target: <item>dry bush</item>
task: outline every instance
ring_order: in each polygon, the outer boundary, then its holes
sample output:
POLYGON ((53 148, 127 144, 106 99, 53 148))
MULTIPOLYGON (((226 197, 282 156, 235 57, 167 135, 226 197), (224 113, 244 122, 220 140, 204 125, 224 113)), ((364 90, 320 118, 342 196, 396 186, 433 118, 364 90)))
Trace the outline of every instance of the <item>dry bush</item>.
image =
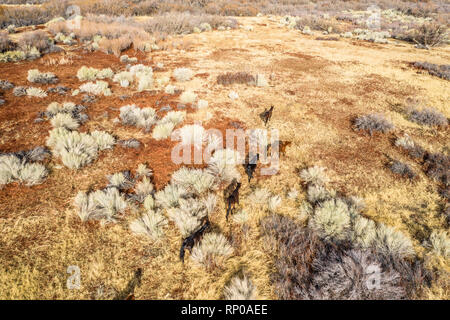
POLYGON ((329 32, 330 31, 336 33, 340 33, 345 31, 338 21, 331 19, 326 19, 319 16, 309 15, 307 16, 302 16, 297 22, 295 26, 296 29, 302 30, 306 27, 312 28, 310 29, 314 30, 325 31, 329 32))
POLYGON ((447 27, 446 25, 434 22, 428 22, 423 24, 416 29, 413 30, 410 36, 413 41, 418 44, 427 47, 432 47, 444 44, 448 40, 447 27))
POLYGON ((0 31, 0 53, 6 51, 12 50, 14 49, 14 45, 11 40, 10 40, 7 32, 0 31))
POLYGON ((256 82, 256 80, 254 76, 246 72, 239 72, 231 73, 233 72, 229 72, 222 74, 217 77, 217 83, 222 85, 241 84, 252 84, 256 82))
POLYGON ((412 65, 417 68, 420 69, 428 71, 429 74, 446 80, 450 80, 450 65, 438 65, 426 62, 414 62, 412 65))
POLYGON ((0 28, 4 28, 9 25, 13 24, 17 27, 42 24, 50 20, 55 17, 64 16, 65 12, 68 2, 67 0, 49 0, 49 1, 40 6, 21 6, 7 7, 3 8, 3 14, 0 15, 0 28))
POLYGON ((409 119, 419 124, 430 126, 447 126, 448 122, 447 118, 440 112, 434 109, 430 108, 424 108, 423 110, 419 110, 411 107, 408 111, 409 119))
POLYGON ((358 130, 363 130, 368 131, 372 135, 374 131, 385 133, 390 131, 394 128, 393 124, 386 119, 383 114, 368 114, 370 115, 361 116, 355 119, 354 122, 355 128, 358 130))
POLYGON ((441 153, 429 153, 425 155, 424 168, 425 173, 430 177, 435 180, 447 186, 450 184, 450 157, 441 153))
POLYGON ((24 33, 20 38, 18 42, 18 46, 24 51, 30 48, 34 47, 40 51, 41 52, 46 52, 50 47, 49 38, 46 32, 45 32, 41 30, 36 30, 38 31, 33 31, 24 33))
POLYGON ((122 37, 115 39, 100 39, 99 44, 100 50, 108 54, 113 54, 118 57, 120 56, 121 52, 131 47, 132 41, 128 36, 122 36, 122 37))
POLYGON ((194 15, 187 12, 181 13, 171 12, 163 15, 155 16, 151 19, 143 23, 143 26, 146 31, 155 34, 155 33, 166 34, 182 34, 191 33, 194 27, 199 27, 203 23, 207 23, 214 29, 222 25, 227 25, 226 19, 222 17, 202 14, 203 15, 194 15))
POLYGON ((404 177, 406 177, 412 180, 413 179, 416 177, 416 174, 408 164, 399 161, 395 161, 390 165, 390 169, 393 173, 398 174, 404 177))
POLYGON ((419 264, 412 264, 406 261, 398 259, 388 260, 383 256, 374 251, 367 249, 354 249, 348 244, 344 243, 339 247, 333 244, 324 242, 308 229, 300 227, 295 221, 290 218, 277 215, 272 215, 264 219, 261 224, 261 229, 275 253, 275 271, 272 277, 279 299, 401 299, 414 297, 422 285, 428 284, 423 267, 419 264))

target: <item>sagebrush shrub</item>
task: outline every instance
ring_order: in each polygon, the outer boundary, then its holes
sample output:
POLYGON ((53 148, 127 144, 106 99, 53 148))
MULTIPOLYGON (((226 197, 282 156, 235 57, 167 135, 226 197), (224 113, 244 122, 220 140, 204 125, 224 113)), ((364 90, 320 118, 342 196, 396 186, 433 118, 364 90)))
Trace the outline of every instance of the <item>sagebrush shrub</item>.
POLYGON ((416 176, 416 174, 408 164, 398 161, 394 161, 390 166, 390 170, 394 173, 406 177, 410 179, 414 179, 416 176))
POLYGON ((41 73, 38 69, 32 69, 28 71, 28 73, 27 80, 33 83, 48 84, 53 84, 58 82, 58 79, 54 73, 49 72, 45 73, 41 73))
POLYGON ((0 53, 14 49, 14 46, 10 39, 7 32, 0 31, 0 53))
POLYGON ((414 61, 413 66, 419 69, 426 70, 429 74, 446 80, 450 80, 450 65, 439 65, 426 62, 415 62, 414 61))
POLYGON ((7 80, 0 80, 0 90, 9 90, 14 88, 16 86, 13 83, 7 80))
POLYGON ((434 109, 430 108, 425 108, 422 110, 418 110, 411 107, 408 111, 409 119, 412 121, 422 125, 433 126, 447 126, 448 122, 447 118, 440 112, 434 109))
POLYGON ((275 255, 275 270, 272 276, 278 298, 284 299, 403 299, 411 295, 409 288, 414 286, 414 272, 410 266, 404 263, 394 264, 388 263, 373 251, 364 249, 353 249, 346 244, 339 246, 323 242, 307 228, 303 228, 290 218, 277 215, 271 215, 262 220, 261 227, 262 231, 268 242, 267 243, 275 255))
POLYGON ((424 158, 424 162, 423 166, 426 174, 433 179, 445 185, 446 186, 450 185, 450 156, 440 153, 427 153, 424 158))
POLYGON ((394 129, 393 124, 387 120, 383 114, 370 114, 362 116, 356 118, 354 122, 355 128, 358 130, 363 130, 367 131, 372 135, 374 131, 385 133, 390 131, 394 129))
POLYGON ((35 47, 38 51, 43 53, 47 52, 50 48, 51 44, 50 46, 49 38, 45 31, 39 30, 35 30, 37 31, 32 31, 23 33, 18 41, 18 44, 21 49, 25 51, 29 49, 30 48, 35 47))

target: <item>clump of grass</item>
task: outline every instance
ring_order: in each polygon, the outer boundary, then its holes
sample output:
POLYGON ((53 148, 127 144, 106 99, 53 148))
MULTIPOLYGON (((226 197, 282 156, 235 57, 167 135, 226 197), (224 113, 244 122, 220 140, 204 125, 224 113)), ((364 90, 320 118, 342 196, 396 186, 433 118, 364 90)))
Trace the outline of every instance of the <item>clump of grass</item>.
POLYGON ((450 80, 450 65, 439 65, 426 62, 415 62, 411 65, 419 69, 425 70, 431 75, 441 78, 445 80, 450 80))
POLYGON ((79 192, 74 200, 74 204, 78 209, 78 215, 83 222, 90 220, 104 220, 107 222, 116 222, 120 214, 124 213, 127 207, 127 202, 123 195, 122 196, 117 188, 108 188, 87 193, 85 192, 79 192))
POLYGON ((49 72, 45 73, 41 73, 38 69, 32 69, 28 71, 28 73, 27 80, 33 83, 48 84, 53 84, 58 82, 58 79, 54 73, 49 72))
POLYGON ((102 94, 105 96, 110 96, 112 93, 108 83, 105 81, 98 80, 94 83, 95 82, 89 82, 82 84, 79 88, 80 92, 83 92, 91 94, 98 95, 102 94))
POLYGON ((229 256, 233 253, 233 249, 226 238, 222 234, 216 233, 207 233, 203 238, 200 243, 198 243, 193 247, 191 255, 191 259, 196 263, 211 268, 219 264, 220 264, 221 260, 229 256))
POLYGON ((109 183, 107 187, 112 187, 116 188, 120 190, 126 190, 130 188, 134 185, 134 182, 129 171, 124 171, 120 172, 107 176, 109 183))
POLYGON ((51 131, 46 143, 52 150, 55 155, 60 157, 64 165, 72 169, 79 169, 89 164, 97 158, 99 151, 106 149, 112 148, 115 139, 109 137, 105 140, 104 134, 100 141, 98 133, 93 135, 86 133, 81 133, 77 131, 70 131, 64 128, 56 128, 51 131), (111 141, 108 143, 105 141, 111 141))
POLYGON ((416 174, 408 164, 398 161, 393 161, 393 162, 390 166, 390 170, 394 173, 402 176, 407 178, 411 180, 415 178, 417 176, 416 174))
POLYGON ((184 104, 193 104, 196 100, 198 95, 191 91, 184 91, 180 96, 180 102, 184 104))
POLYGON ((103 79, 109 79, 113 77, 114 76, 114 72, 109 68, 101 69, 101 70, 90 67, 82 66, 77 72, 77 78, 81 81, 93 81, 98 79, 102 80, 103 79))
POLYGON ((181 139, 181 143, 186 146, 193 146, 197 148, 200 148, 207 138, 207 136, 205 132, 205 130, 202 126, 197 124, 192 124, 194 125, 185 125, 185 126, 181 128, 176 130, 176 131, 179 135, 181 139))
POLYGON ((307 184, 310 184, 318 186, 324 186, 329 180, 329 179, 325 173, 325 168, 316 166, 314 166, 309 168, 301 170, 300 175, 301 179, 307 184))
POLYGON ((181 186, 171 185, 173 184, 168 184, 165 188, 159 191, 155 194, 155 199, 157 204, 163 208, 167 209, 179 207, 180 203, 179 202, 181 197, 185 195, 186 194, 186 190, 184 190, 181 186))
POLYGON ((181 82, 190 81, 193 76, 193 72, 191 69, 182 67, 184 68, 176 68, 173 72, 173 76, 177 81, 181 82))
POLYGON ((374 131, 379 132, 385 133, 390 131, 394 129, 393 124, 387 120, 383 114, 370 114, 358 117, 354 120, 355 129, 360 130, 368 131, 372 135, 374 131))
POLYGON ((80 124, 77 120, 73 118, 71 114, 65 113, 58 113, 50 120, 53 127, 54 128, 64 128, 70 130, 74 130, 78 128, 80 124))
POLYGON ((334 241, 344 240, 347 239, 350 226, 350 215, 347 204, 340 200, 328 200, 321 204, 316 209, 312 217, 309 222, 309 226, 311 229, 316 231, 319 236, 325 239, 330 239, 334 241))
POLYGON ((165 122, 167 123, 159 123, 155 126, 153 130, 152 137, 157 140, 167 139, 171 134, 174 128, 174 124, 170 122, 165 122))
POLYGON ((243 84, 255 84, 256 80, 254 76, 246 72, 236 72, 234 73, 230 72, 226 72, 228 73, 220 74, 217 78, 217 83, 221 85, 243 84))
POLYGON ((430 246, 434 253, 443 257, 446 259, 450 258, 450 239, 446 231, 438 231, 434 230, 431 234, 429 239, 429 243, 428 245, 430 246))
POLYGON ((130 228, 133 233, 146 236, 153 240, 159 239, 163 236, 164 232, 163 231, 163 227, 167 225, 167 220, 161 213, 149 210, 140 217, 130 223, 130 228))
POLYGON ((149 107, 141 109, 135 105, 127 105, 120 108, 120 117, 122 124, 127 125, 135 126, 139 128, 143 128, 144 130, 148 132, 152 126, 156 123, 156 111, 152 108, 149 107))
POLYGON ((408 115, 410 120, 417 123, 422 125, 433 126, 447 126, 448 122, 447 118, 440 112, 434 109, 430 108, 425 108, 422 110, 418 110, 414 108, 410 108, 408 111, 408 115))
POLYGON ((25 184, 29 186, 40 184, 43 182, 48 175, 48 171, 44 165, 37 163, 30 162, 32 160, 36 160, 36 157, 30 156, 26 154, 22 157, 14 154, 7 154, 5 155, 0 155, 0 189, 5 185, 17 181, 25 184))
POLYGON ((43 90, 39 88, 33 87, 28 87, 26 90, 26 95, 30 97, 34 97, 43 98, 47 96, 47 93, 43 90))
POLYGON ((183 167, 178 170, 172 174, 171 181, 174 185, 177 185, 190 192, 192 192, 198 195, 202 195, 211 190, 215 190, 217 186, 215 177, 207 171, 202 169, 194 169, 183 167))
POLYGON ((375 240, 374 244, 378 251, 387 257, 403 259, 404 258, 412 257, 415 254, 411 240, 407 236, 391 227, 381 224, 377 230, 377 236, 375 240))
POLYGON ((257 296, 257 292, 256 288, 248 277, 244 275, 243 277, 236 276, 232 278, 230 282, 224 289, 224 295, 227 300, 256 300, 257 296))

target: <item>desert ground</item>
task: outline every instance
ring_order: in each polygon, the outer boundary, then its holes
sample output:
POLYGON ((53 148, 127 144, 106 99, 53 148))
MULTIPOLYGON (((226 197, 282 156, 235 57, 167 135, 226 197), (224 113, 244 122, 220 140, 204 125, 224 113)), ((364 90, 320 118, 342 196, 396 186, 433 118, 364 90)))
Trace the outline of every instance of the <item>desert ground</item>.
MULTIPOLYGON (((253 299, 279 299, 278 288, 272 279, 277 267, 273 246, 261 228, 264 219, 273 214, 289 217, 300 226, 308 227, 311 216, 302 209, 308 201, 307 186, 301 174, 302 170, 315 166, 324 168, 329 181, 326 187, 339 193, 364 199, 363 217, 393 228, 409 238, 414 254, 407 259, 423 262, 424 268, 434 274, 429 284, 422 282, 413 299, 449 299, 449 240, 444 241, 444 254, 439 255, 427 244, 432 232, 448 232, 448 198, 442 197, 442 183, 427 175, 422 163, 412 157, 394 142, 406 134, 426 151, 448 155, 450 145, 449 126, 425 126, 411 121, 406 114, 409 101, 415 100, 438 111, 448 119, 450 115, 450 82, 413 66, 414 61, 447 66, 450 62, 450 46, 437 46, 427 51, 401 40, 377 43, 314 31, 308 34, 279 23, 283 16, 261 15, 252 17, 234 17, 240 27, 180 35, 172 35, 158 41, 158 50, 144 52, 129 48, 120 53, 137 58, 137 63, 152 67, 154 79, 166 77, 180 90, 170 95, 159 84, 150 90, 139 91, 107 79, 112 95, 96 95, 93 101, 86 102, 84 94, 71 95, 82 83, 76 75, 83 65, 98 69, 111 68, 115 73, 125 70, 125 65, 118 56, 88 49, 82 44, 69 45, 59 44, 61 51, 46 54, 34 60, 0 63, 0 79, 7 80, 17 86, 34 86, 44 90, 59 85, 69 88, 68 94, 49 93, 46 97, 15 96, 12 90, 3 90, 4 103, 0 108, 0 151, 5 154, 46 146, 52 124, 48 121, 35 121, 38 113, 45 111, 50 103, 68 101, 85 106, 89 120, 79 126, 79 132, 105 131, 114 136, 116 141, 134 138, 142 144, 137 148, 126 148, 116 143, 113 148, 99 152, 95 160, 79 169, 67 168, 55 154, 42 161, 49 173, 41 184, 30 186, 20 182, 7 183, 0 191, 0 299, 115 299, 132 294, 134 299, 224 299, 224 289, 237 274, 245 273, 254 287, 253 299), (131 203, 115 222, 80 219, 74 200, 78 193, 105 188, 108 183, 107 176, 127 169, 134 173, 143 162, 154 172, 151 178, 156 193, 170 184, 172 174, 183 166, 171 161, 171 151, 176 143, 169 139, 156 140, 149 131, 119 122, 121 107, 133 104, 141 108, 150 107, 164 114, 163 106, 187 112, 182 126, 197 123, 208 129, 278 129, 280 140, 292 142, 280 156, 278 173, 268 176, 259 174, 262 164, 258 164, 254 177, 249 184, 243 165, 236 166, 241 176, 239 211, 247 213, 244 222, 232 218, 227 221, 221 186, 214 191, 218 199, 209 216, 212 232, 223 234, 234 253, 206 267, 192 260, 188 251, 183 264, 178 254, 183 236, 170 218, 163 228, 163 235, 155 239, 133 233, 129 225, 144 212, 139 204, 131 203), (393 129, 384 133, 355 130, 354 118, 373 113, 382 114, 392 123, 393 129), (222 85, 217 83, 217 77, 228 72, 241 72, 266 76, 267 84, 262 86, 243 84, 222 85), (57 84, 31 84, 26 78, 30 69, 54 73, 59 80, 57 84), (198 108, 188 103, 180 109, 180 93, 187 91, 194 92, 199 99, 208 101, 207 108, 198 108), (388 166, 395 160, 407 163, 416 174, 413 180, 392 172, 388 166), (68 266, 78 266, 81 272, 81 288, 67 289, 68 266), (180 82, 171 74, 176 68, 189 68, 194 72, 191 80, 180 82), (281 201, 274 207, 255 200, 262 189, 271 197, 278 196, 281 201), (267 126, 261 120, 260 113, 272 105, 275 109, 267 126), (238 98, 230 99, 231 90, 238 94, 238 98)), ((19 28, 10 36, 13 40, 34 29, 28 26, 19 28)), ((37 29, 51 34, 47 25, 38 25, 37 29)), ((201 164, 189 167, 205 169, 207 165, 201 164)))

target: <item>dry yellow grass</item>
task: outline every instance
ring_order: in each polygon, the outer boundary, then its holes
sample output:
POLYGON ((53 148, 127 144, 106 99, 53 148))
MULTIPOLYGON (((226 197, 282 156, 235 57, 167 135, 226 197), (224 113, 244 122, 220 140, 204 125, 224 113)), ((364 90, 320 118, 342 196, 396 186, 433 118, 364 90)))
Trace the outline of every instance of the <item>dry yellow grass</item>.
MULTIPOLYGON (((234 255, 226 261, 223 267, 209 272, 193 265, 189 258, 183 266, 177 257, 182 238, 171 223, 165 230, 167 235, 161 242, 154 242, 132 235, 127 224, 138 214, 130 212, 122 223, 102 226, 98 223, 81 224, 72 205, 72 199, 79 190, 86 190, 89 186, 102 187, 106 184, 105 174, 114 172, 115 161, 107 153, 92 165, 78 172, 54 168, 50 178, 52 193, 36 187, 25 207, 10 213, 8 204, 0 204, 0 299, 71 299, 110 298, 116 290, 123 290, 137 268, 143 268, 142 284, 135 292, 136 299, 221 299, 224 286, 240 269, 246 270, 262 299, 277 299, 269 275, 273 270, 273 261, 259 232, 258 223, 268 212, 246 201, 255 184, 283 197, 283 203, 277 212, 294 217, 298 216, 298 206, 304 196, 303 190, 297 201, 286 199, 286 192, 293 187, 302 190, 300 179, 296 173, 298 168, 319 164, 327 168, 333 188, 366 199, 368 217, 399 229, 412 239, 418 256, 423 258, 429 252, 421 245, 432 230, 445 229, 445 223, 437 186, 421 172, 419 181, 412 183, 397 178, 385 168, 386 156, 409 160, 391 142, 392 135, 370 136, 352 131, 351 121, 354 116, 374 112, 384 112, 397 128, 394 134, 406 132, 423 145, 436 151, 444 151, 449 149, 448 130, 424 129, 406 120, 392 108, 392 104, 404 104, 406 97, 420 97, 450 118, 450 91, 448 82, 410 68, 405 61, 424 61, 449 65, 450 48, 441 48, 425 51, 404 43, 380 45, 346 39, 324 42, 278 25, 279 18, 260 17, 256 18, 238 18, 241 24, 254 26, 254 31, 235 30, 187 35, 179 39, 191 44, 186 51, 174 50, 151 53, 151 58, 169 67, 180 64, 188 65, 196 73, 208 73, 208 78, 198 77, 180 86, 197 92, 200 98, 209 101, 208 113, 240 120, 249 128, 262 128, 258 114, 267 106, 276 105, 269 128, 279 129, 281 139, 293 141, 281 161, 279 174, 271 177, 258 177, 250 187, 244 178, 241 194, 241 206, 249 212, 248 231, 244 232, 239 224, 225 221, 225 210, 221 200, 215 213, 210 218, 216 228, 233 240, 236 249, 234 255), (269 80, 269 87, 260 88, 241 85, 222 87, 214 82, 220 73, 237 71, 264 73, 269 80), (81 268, 81 290, 66 290, 67 268, 72 264, 81 268), (227 97, 230 90, 235 90, 241 98, 233 101, 227 97)), ((448 299, 450 295, 448 283, 435 283, 422 298, 448 299)), ((448 272, 450 262, 430 259, 430 264, 448 272)), ((206 111, 188 116, 188 121, 206 119, 206 111)), ((116 130, 110 122, 101 124, 104 129, 116 130)), ((128 132, 122 131, 118 134, 125 137, 128 132)))

